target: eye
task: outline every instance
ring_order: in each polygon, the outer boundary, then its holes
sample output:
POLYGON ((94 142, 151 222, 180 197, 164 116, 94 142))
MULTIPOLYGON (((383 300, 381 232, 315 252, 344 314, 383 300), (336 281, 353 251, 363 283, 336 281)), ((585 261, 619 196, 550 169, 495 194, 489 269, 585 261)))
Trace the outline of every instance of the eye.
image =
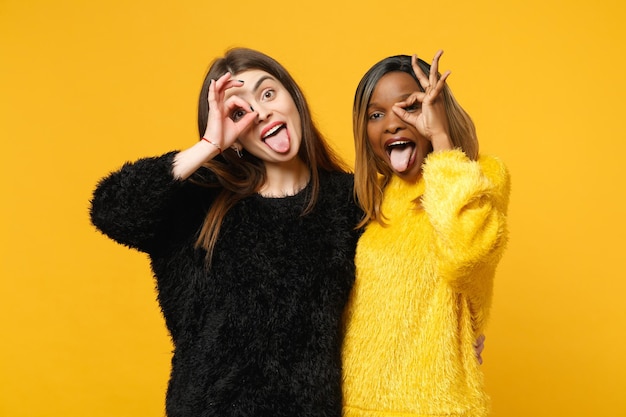
POLYGON ((276 91, 270 88, 268 88, 262 92, 262 98, 264 101, 268 101, 273 99, 275 97, 276 93, 276 91))
POLYGON ((379 119, 383 117, 383 113, 381 112, 373 112, 369 114, 368 119, 369 120, 375 120, 379 119))
POLYGON ((230 118, 235 122, 236 122, 242 118, 247 113, 241 108, 236 108, 231 114, 230 118))

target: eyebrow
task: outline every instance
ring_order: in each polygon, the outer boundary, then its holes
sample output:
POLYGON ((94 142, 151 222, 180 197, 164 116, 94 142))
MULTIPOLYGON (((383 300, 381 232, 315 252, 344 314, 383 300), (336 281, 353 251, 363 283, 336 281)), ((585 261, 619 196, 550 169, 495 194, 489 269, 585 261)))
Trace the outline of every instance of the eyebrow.
MULTIPOLYGON (((276 80, 273 76, 269 75, 264 75, 258 79, 254 85, 253 89, 252 90, 253 93, 257 91, 261 84, 265 81, 269 79, 270 80, 276 81, 276 80)), ((230 98, 231 95, 236 95, 236 93, 229 94, 227 91, 224 98, 230 98)))
MULTIPOLYGON (((397 102, 398 102, 406 100, 412 93, 407 93, 402 95, 397 99, 396 103, 397 102)), ((375 102, 371 102, 367 104, 367 109, 378 106, 379 105, 375 102)))
POLYGON ((256 82, 253 88, 253 91, 256 91, 265 80, 269 79, 275 81, 276 81, 275 78, 269 75, 264 75, 256 82))

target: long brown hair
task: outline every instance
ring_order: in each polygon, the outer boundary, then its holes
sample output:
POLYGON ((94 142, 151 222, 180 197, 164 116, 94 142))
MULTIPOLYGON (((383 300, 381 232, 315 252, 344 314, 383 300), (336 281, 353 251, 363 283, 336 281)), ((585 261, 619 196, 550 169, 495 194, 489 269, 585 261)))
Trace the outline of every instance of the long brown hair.
MULTIPOLYGON (((393 171, 383 160, 376 155, 371 147, 367 134, 367 108, 376 85, 383 76, 391 72, 404 72, 412 76, 421 88, 420 84, 413 70, 411 63, 411 57, 407 55, 399 55, 386 58, 380 61, 368 70, 361 80, 356 90, 353 107, 353 130, 355 145, 355 197, 364 211, 364 217, 359 226, 363 226, 373 219, 384 225, 384 216, 381 210, 383 191, 393 176, 393 171)), ((443 98, 449 125, 452 144, 455 148, 461 148, 471 160, 475 160, 478 156, 478 142, 473 121, 455 99, 449 87, 445 85, 443 92, 443 98)), ((417 63, 425 74, 429 74, 431 66, 419 58, 417 63)))
MULTIPOLYGON (((302 142, 298 155, 310 170, 311 191, 308 196, 308 200, 301 215, 305 215, 313 210, 319 193, 320 184, 319 171, 336 172, 348 172, 345 164, 332 150, 314 123, 306 100, 300 88, 285 68, 274 59, 260 52, 245 48, 235 48, 227 51, 224 56, 213 61, 205 78, 200 93, 198 108, 198 128, 200 139, 206 130, 209 108, 207 99, 209 84, 212 79, 217 79, 227 72, 234 75, 249 70, 262 70, 276 78, 286 89, 294 101, 301 119, 302 133, 302 142)), ((195 247, 203 247, 207 252, 207 259, 209 267, 222 222, 226 214, 238 201, 257 192, 263 184, 266 178, 265 166, 262 160, 246 152, 241 158, 231 149, 225 149, 221 156, 205 163, 204 167, 213 172, 220 184, 211 183, 200 171, 191 178, 193 182, 210 187, 221 187, 220 192, 210 208, 198 236, 195 247)))

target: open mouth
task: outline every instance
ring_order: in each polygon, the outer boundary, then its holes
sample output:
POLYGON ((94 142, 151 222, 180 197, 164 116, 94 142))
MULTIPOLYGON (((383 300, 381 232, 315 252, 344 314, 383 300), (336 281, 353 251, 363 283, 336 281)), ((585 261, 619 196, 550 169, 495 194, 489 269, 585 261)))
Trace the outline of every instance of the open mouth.
POLYGON ((387 143, 385 149, 390 159, 390 163, 393 169, 398 172, 402 172, 406 171, 414 159, 414 151, 417 145, 413 142, 408 140, 397 140, 387 143))
POLYGON ((274 151, 282 154, 287 153, 290 149, 291 142, 290 141, 289 131, 286 123, 279 122, 270 126, 269 126, 262 132, 261 139, 266 145, 274 151))
POLYGON ((272 127, 267 131, 263 134, 261 139, 264 141, 273 136, 278 135, 279 131, 286 127, 286 124, 282 123, 276 125, 272 127))

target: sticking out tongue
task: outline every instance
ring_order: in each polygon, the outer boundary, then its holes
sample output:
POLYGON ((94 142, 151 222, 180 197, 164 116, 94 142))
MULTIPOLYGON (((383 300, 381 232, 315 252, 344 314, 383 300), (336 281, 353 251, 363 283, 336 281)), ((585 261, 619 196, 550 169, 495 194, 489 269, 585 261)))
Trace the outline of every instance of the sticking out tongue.
POLYGON ((390 161, 393 169, 398 172, 403 172, 407 169, 410 162, 413 149, 413 146, 395 146, 390 149, 390 161))
POLYGON ((277 132, 270 136, 264 139, 265 144, 269 146, 272 150, 278 153, 285 153, 289 151, 290 147, 290 140, 288 132, 285 127, 281 127, 277 132))

